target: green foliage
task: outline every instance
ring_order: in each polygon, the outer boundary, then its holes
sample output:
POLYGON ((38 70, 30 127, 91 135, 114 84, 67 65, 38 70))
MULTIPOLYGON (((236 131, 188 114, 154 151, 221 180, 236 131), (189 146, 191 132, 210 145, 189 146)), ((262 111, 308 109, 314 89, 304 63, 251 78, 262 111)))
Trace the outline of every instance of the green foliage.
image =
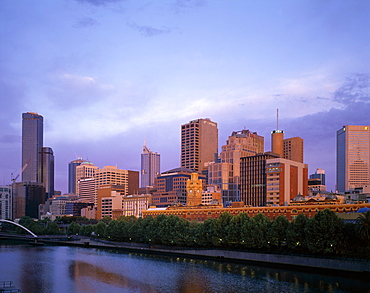
POLYGON ((45 230, 45 234, 50 235, 57 235, 61 234, 59 227, 57 224, 58 223, 53 222, 49 222, 47 225, 46 229, 45 230))
POLYGON ((257 214, 249 221, 245 221, 243 228, 242 235, 242 240, 245 247, 256 249, 267 249, 270 245, 267 234, 269 230, 271 223, 270 219, 263 214, 257 214))
POLYGON ((299 214, 296 218, 296 219, 291 222, 287 230, 287 245, 290 249, 298 251, 303 251, 307 250, 305 229, 308 221, 308 218, 303 214, 299 214))
POLYGON ((313 218, 309 220, 307 224, 305 229, 306 237, 306 241, 308 249, 313 253, 326 254, 338 254, 341 249, 343 238, 343 220, 337 217, 337 215, 332 211, 326 208, 325 210, 317 212, 313 218))
POLYGON ((101 221, 100 221, 95 225, 94 226, 94 230, 95 234, 99 237, 104 237, 105 233, 105 230, 106 226, 105 222, 101 221))
POLYGON ((268 242, 272 245, 277 246, 280 248, 282 243, 286 241, 287 237, 287 231, 289 226, 289 222, 285 216, 281 215, 280 215, 272 222, 268 230, 267 236, 268 240, 268 242))
POLYGON ((77 235, 79 233, 81 226, 75 222, 71 222, 68 227, 67 230, 67 234, 70 235, 77 235))
POLYGON ((367 213, 362 213, 357 219, 357 235, 362 241, 368 245, 370 244, 370 211, 365 212, 367 213))

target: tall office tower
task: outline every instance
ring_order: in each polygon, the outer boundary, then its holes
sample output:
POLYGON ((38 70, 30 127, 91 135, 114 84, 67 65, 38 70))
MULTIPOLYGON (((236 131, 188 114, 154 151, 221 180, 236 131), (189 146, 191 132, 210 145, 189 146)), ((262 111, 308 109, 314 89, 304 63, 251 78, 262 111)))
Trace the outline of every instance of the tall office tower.
POLYGON ((68 193, 71 194, 76 194, 76 181, 77 183, 76 176, 76 167, 80 165, 84 162, 89 162, 81 158, 76 159, 78 160, 74 160, 68 163, 68 193))
POLYGON ((284 156, 282 156, 286 159, 296 161, 302 163, 304 162, 304 141, 302 138, 298 137, 294 137, 292 138, 284 139, 283 142, 284 156))
POLYGON ((22 174, 22 181, 42 182, 42 158, 43 136, 43 117, 36 113, 28 112, 22 114, 22 166, 28 165, 24 170, 22 174))
POLYGON ((213 122, 208 118, 204 119, 197 119, 181 126, 181 167, 197 171, 207 170, 209 162, 213 162, 216 154, 218 154, 218 134, 217 123, 213 122))
POLYGON ((89 177, 91 178, 82 178, 78 180, 78 191, 79 189, 78 196, 79 200, 90 203, 95 203, 96 186, 95 185, 95 178, 89 177))
POLYGON ((143 152, 141 155, 141 188, 143 188, 149 186, 154 186, 154 180, 160 173, 160 154, 157 153, 150 150, 146 145, 146 143, 145 142, 143 148, 143 152))
POLYGON ((337 131, 337 147, 336 151, 337 155, 336 161, 337 175, 336 182, 338 192, 344 192, 352 188, 361 187, 370 184, 370 126, 346 125, 337 131))
MULTIPOLYGON (((86 162, 82 162, 79 166, 76 166, 76 177, 75 175, 76 183, 76 194, 77 196, 81 196, 80 191, 80 185, 79 183, 81 179, 94 178, 95 178, 95 175, 99 168, 96 166, 91 162, 84 161, 86 162)), ((93 197, 95 198, 95 191, 93 197)), ((85 194, 85 196, 89 196, 87 195, 85 194)), ((86 188, 83 189, 86 190, 86 188)))
POLYGON ((326 185, 325 182, 325 170, 321 169, 322 168, 317 168, 314 174, 311 174, 309 177, 309 179, 319 179, 320 181, 320 185, 326 185))
POLYGON ((233 178, 234 178, 232 183, 239 184, 240 170, 240 158, 243 157, 253 156, 259 153, 264 153, 264 137, 257 134, 257 132, 252 132, 249 130, 240 130, 242 131, 233 132, 226 142, 226 145, 222 146, 222 150, 220 154, 221 158, 221 163, 229 163, 233 164, 233 178))
POLYGON ((52 148, 48 147, 43 147, 42 150, 42 181, 44 185, 45 188, 46 198, 51 198, 54 194, 54 156, 52 148))
POLYGON ((43 183, 37 182, 33 182, 30 181, 26 182, 15 182, 12 184, 13 196, 13 218, 20 218, 24 216, 28 216, 34 218, 39 218, 39 205, 45 203, 45 189, 43 183))
POLYGON ((266 206, 266 161, 269 159, 275 158, 278 156, 273 153, 264 153, 262 154, 258 154, 254 156, 246 157, 241 158, 241 164, 240 187, 240 195, 241 201, 243 201, 245 205, 258 206, 266 206))

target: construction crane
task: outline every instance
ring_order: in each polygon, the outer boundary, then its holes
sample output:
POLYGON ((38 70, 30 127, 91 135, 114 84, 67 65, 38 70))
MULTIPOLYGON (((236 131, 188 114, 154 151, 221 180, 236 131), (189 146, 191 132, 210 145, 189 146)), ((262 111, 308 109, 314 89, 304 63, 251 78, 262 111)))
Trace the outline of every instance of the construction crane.
MULTIPOLYGON (((17 176, 10 180, 14 181, 12 182, 14 183, 19 177, 21 175, 28 165, 30 163, 31 159, 29 160, 27 160, 29 161, 25 163, 20 172, 17 176)), ((11 173, 11 178, 13 175, 13 173, 11 173)))

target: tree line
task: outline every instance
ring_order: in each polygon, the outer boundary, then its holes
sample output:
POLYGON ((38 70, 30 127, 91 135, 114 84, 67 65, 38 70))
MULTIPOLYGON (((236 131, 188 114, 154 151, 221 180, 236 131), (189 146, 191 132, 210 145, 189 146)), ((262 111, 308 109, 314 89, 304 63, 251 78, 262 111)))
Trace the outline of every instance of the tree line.
POLYGON ((162 215, 152 218, 119 217, 116 221, 106 217, 99 221, 79 217, 75 218, 64 217, 41 227, 42 222, 28 219, 21 219, 20 223, 26 226, 36 234, 60 234, 60 223, 66 224, 66 234, 89 236, 120 242, 132 242, 187 247, 235 249, 264 252, 279 252, 344 256, 349 257, 370 258, 370 211, 360 215, 356 223, 346 223, 336 215, 333 211, 326 209, 315 214, 314 218, 309 218, 300 213, 291 223, 282 215, 272 220, 262 214, 258 214, 252 217, 245 213, 241 213, 235 216, 225 212, 215 219, 208 219, 203 222, 191 222, 173 215, 168 216, 162 215))

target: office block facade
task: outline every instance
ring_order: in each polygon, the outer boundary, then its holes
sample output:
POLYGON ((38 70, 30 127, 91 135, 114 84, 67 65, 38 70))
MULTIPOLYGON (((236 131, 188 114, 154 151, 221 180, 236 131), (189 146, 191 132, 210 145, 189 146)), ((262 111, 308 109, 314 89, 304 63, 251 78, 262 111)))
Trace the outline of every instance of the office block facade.
POLYGON ((143 188, 149 186, 154 186, 154 180, 160 173, 160 154, 157 153, 152 151, 144 144, 143 149, 143 151, 141 155, 141 182, 140 186, 143 188))
POLYGON ((370 183, 370 125, 346 125, 337 131, 336 166, 336 184, 338 192, 343 192, 348 191, 353 188, 362 187, 370 183))
POLYGON ((266 206, 266 161, 269 159, 275 158, 278 156, 274 153, 263 153, 255 156, 245 157, 241 158, 241 165, 240 188, 240 200, 244 202, 245 205, 256 206, 266 206))
POLYGON ((22 174, 22 181, 42 182, 42 159, 43 137, 43 117, 36 113, 28 112, 22 114, 22 166, 28 165, 25 169, 22 174))
POLYGON ((13 215, 12 206, 12 187, 10 186, 0 186, 0 219, 12 219, 13 215))
POLYGON ((217 123, 214 122, 207 118, 205 119, 197 119, 181 126, 181 167, 196 171, 202 171, 208 169, 208 162, 213 162, 216 154, 218 154, 218 134, 217 123))
MULTIPOLYGON (((156 190, 153 194, 152 203, 158 207, 166 207, 175 204, 179 204, 186 205, 187 201, 187 193, 186 188, 187 180, 191 178, 193 171, 185 168, 176 168, 160 174, 155 180, 155 184, 154 189, 156 190)), ((206 183, 206 177, 199 174, 198 178, 202 181, 203 187, 206 183)))
POLYGON ((288 205, 292 199, 294 199, 299 194, 305 197, 308 195, 308 165, 302 163, 282 158, 271 158, 266 160, 266 204, 275 205, 288 205))
POLYGON ((296 161, 302 163, 304 162, 304 141, 302 138, 298 137, 294 137, 292 138, 284 139, 283 144, 283 148, 284 156, 282 156, 286 159, 296 161))

